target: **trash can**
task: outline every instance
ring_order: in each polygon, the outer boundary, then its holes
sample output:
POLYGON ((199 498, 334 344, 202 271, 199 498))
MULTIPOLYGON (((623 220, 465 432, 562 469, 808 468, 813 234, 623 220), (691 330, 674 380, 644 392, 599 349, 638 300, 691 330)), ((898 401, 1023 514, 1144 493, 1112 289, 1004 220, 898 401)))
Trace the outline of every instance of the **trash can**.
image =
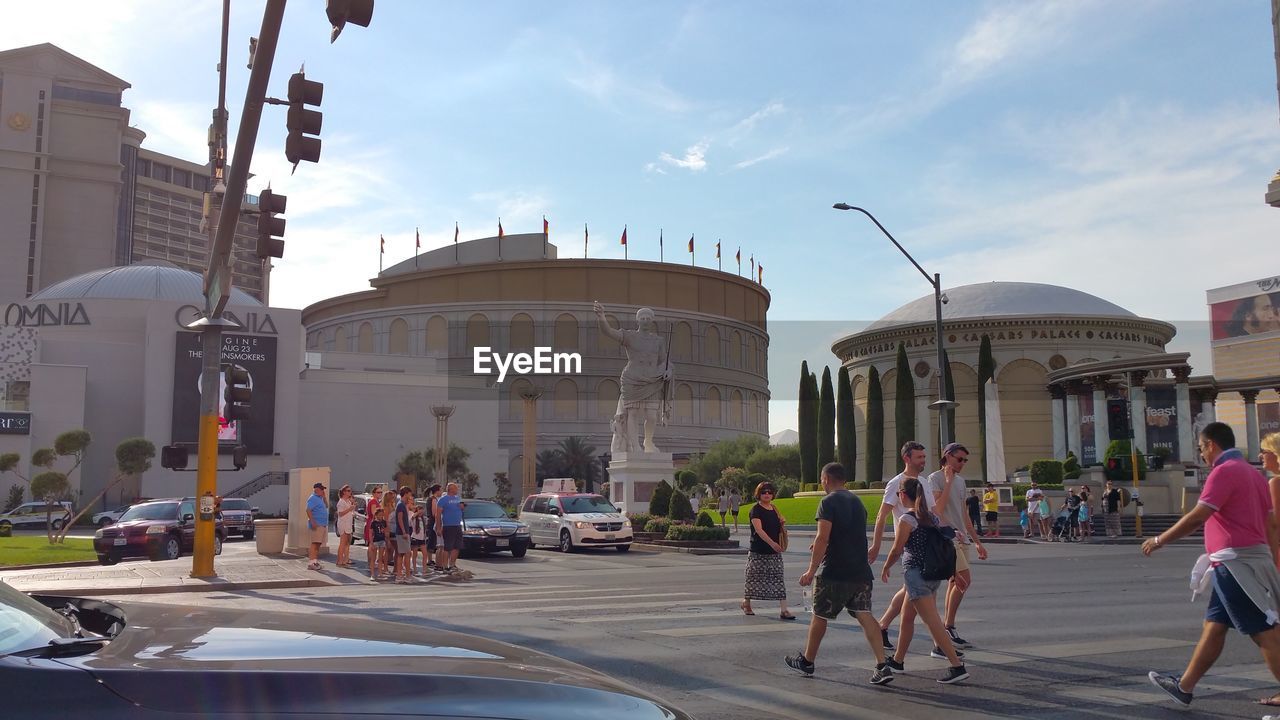
POLYGON ((288 527, 288 519, 260 519, 254 521, 256 544, 258 554, 281 554, 284 549, 286 532, 288 527))

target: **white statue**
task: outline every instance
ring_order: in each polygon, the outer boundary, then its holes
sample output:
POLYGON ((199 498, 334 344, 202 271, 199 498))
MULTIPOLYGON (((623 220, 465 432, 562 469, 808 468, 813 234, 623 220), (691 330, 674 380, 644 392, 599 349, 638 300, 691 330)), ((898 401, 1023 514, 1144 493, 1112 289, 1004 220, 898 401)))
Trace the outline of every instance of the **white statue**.
POLYGON ((640 308, 636 314, 638 330, 613 329, 608 323, 602 306, 597 302, 593 304, 599 329, 602 333, 620 343, 627 355, 627 361, 620 378, 621 391, 614 419, 611 452, 661 452, 652 442, 656 425, 668 423, 674 393, 672 366, 666 340, 658 333, 653 311, 648 308, 640 308), (643 426, 643 445, 638 441, 637 431, 643 426))

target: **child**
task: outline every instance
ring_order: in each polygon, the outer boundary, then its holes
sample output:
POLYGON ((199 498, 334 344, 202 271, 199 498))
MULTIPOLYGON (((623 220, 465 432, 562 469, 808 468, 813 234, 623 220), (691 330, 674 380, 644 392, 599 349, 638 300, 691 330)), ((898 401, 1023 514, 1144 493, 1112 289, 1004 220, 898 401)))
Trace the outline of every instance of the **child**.
POLYGON ((415 507, 412 523, 411 542, 411 574, 420 577, 424 574, 427 568, 425 508, 419 505, 415 507), (419 569, 418 562, 419 554, 422 558, 422 565, 419 569))
POLYGON ((1027 510, 1025 507, 1020 511, 1019 522, 1024 534, 1024 538, 1031 538, 1030 522, 1027 510))
POLYGON ((371 524, 371 547, 375 556, 374 563, 370 569, 370 578, 376 580, 381 580, 387 573, 387 564, 386 539, 387 525, 384 508, 378 507, 375 511, 374 519, 371 524))

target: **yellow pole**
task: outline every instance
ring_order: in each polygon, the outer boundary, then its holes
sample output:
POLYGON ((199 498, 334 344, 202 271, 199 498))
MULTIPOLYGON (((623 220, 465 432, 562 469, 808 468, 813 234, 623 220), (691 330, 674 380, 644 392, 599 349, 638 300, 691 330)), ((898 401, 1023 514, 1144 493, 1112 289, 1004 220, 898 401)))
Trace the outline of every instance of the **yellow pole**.
POLYGON ((1131 440, 1131 457, 1132 477, 1135 500, 1135 538, 1143 538, 1142 523, 1142 510, 1139 504, 1140 500, 1139 487, 1139 470, 1137 450, 1133 440, 1131 440))
POLYGON ((218 418, 215 414, 200 416, 198 462, 196 493, 196 509, 193 563, 191 576, 197 578, 215 577, 214 562, 214 540, 215 522, 211 509, 216 490, 218 450, 218 418))

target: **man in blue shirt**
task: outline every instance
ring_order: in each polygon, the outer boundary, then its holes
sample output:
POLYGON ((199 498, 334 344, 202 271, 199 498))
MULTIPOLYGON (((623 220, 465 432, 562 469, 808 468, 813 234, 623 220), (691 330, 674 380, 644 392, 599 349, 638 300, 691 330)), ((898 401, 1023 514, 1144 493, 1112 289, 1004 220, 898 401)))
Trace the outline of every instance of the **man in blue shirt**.
POLYGON ((325 484, 317 482, 313 487, 313 494, 307 499, 306 508, 310 537, 309 562, 308 569, 320 570, 320 564, 318 560, 319 549, 326 539, 329 519, 329 512, 325 484))
POLYGON ((447 486, 447 494, 437 500, 436 506, 438 510, 437 517, 440 524, 442 540, 441 549, 441 557, 438 562, 440 572, 456 572, 456 561, 463 544, 462 535, 462 517, 465 504, 460 501, 458 484, 450 482, 447 486))

